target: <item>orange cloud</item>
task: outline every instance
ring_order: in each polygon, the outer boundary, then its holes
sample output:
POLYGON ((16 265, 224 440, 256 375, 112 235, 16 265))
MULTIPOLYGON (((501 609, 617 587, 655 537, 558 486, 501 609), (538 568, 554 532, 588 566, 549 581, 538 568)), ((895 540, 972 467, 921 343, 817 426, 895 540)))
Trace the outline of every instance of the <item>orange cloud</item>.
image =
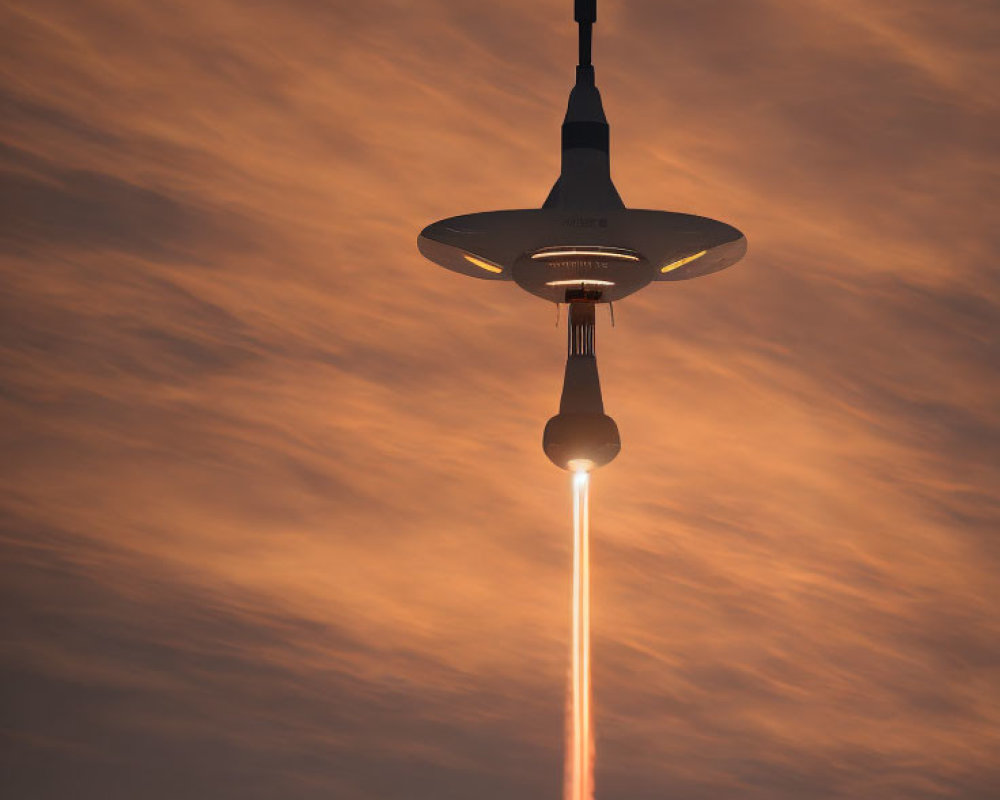
MULTIPOLYGON (((556 408, 564 347, 552 310, 508 285, 475 284, 421 260, 413 242, 422 225, 453 213, 540 205, 558 168, 557 140, 575 46, 567 4, 438 2, 416 4, 177 2, 166 5, 48 0, 8 5, 3 28, 0 350, 4 407, 3 538, 5 725, 13 793, 33 797, 255 797, 538 796, 558 792, 569 611, 569 485, 540 452, 541 427, 556 408)), ((612 129, 613 175, 627 205, 710 214, 747 232, 751 252, 737 268, 701 281, 650 288, 616 308, 617 328, 599 318, 604 399, 622 429, 623 455, 593 480, 597 796, 988 798, 1000 758, 996 570, 998 413, 995 197, 997 105, 984 76, 996 73, 996 13, 982 3, 772 3, 602 4, 594 58, 612 129)))

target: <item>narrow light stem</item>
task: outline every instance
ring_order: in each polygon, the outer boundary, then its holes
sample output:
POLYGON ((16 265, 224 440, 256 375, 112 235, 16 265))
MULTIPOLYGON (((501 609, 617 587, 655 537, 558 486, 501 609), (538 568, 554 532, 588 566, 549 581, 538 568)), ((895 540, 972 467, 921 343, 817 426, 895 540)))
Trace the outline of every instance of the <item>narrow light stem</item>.
POLYGON ((593 800, 593 750, 591 690, 590 641, 589 513, 589 474, 584 470, 578 470, 573 475, 573 524, 574 534, 571 666, 571 676, 569 741, 567 745, 567 783, 564 794, 565 800, 593 800))

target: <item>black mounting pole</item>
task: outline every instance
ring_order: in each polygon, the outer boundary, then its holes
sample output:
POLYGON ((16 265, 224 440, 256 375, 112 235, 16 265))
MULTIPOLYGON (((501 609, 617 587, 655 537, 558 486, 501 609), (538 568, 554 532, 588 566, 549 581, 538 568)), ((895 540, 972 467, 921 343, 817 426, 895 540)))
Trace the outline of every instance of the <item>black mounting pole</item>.
POLYGON ((592 28, 596 20, 596 0, 575 0, 575 10, 574 17, 579 26, 579 65, 586 67, 592 65, 592 28))

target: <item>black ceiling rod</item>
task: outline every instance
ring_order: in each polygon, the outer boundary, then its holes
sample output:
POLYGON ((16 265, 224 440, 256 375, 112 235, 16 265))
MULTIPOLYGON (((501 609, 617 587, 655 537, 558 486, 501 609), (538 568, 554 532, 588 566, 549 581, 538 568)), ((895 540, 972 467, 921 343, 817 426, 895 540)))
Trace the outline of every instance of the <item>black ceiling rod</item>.
POLYGON ((579 66, 588 67, 592 65, 592 31, 593 25, 596 21, 596 0, 575 0, 575 20, 579 25, 579 66))

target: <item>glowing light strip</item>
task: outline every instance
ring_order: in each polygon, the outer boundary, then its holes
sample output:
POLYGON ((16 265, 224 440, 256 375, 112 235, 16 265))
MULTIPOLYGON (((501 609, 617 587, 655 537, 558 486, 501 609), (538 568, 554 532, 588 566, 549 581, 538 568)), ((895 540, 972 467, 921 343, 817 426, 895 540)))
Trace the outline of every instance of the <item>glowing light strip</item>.
POLYGON ((502 273, 502 268, 483 260, 467 254, 463 254, 465 259, 474 265, 481 268, 494 273, 502 273))
POLYGON ((578 279, 574 280, 570 279, 550 281, 545 284, 547 286, 563 286, 578 285, 582 284, 587 285, 610 286, 615 285, 613 281, 600 280, 594 279, 578 279))
POLYGON ((571 692, 571 704, 568 712, 571 723, 571 741, 567 742, 566 761, 566 783, 563 800, 593 800, 593 762, 594 746, 592 730, 590 648, 589 512, 589 476, 585 468, 575 471, 573 481, 573 517, 574 531, 573 618, 571 692))
POLYGON ((568 248, 564 249, 543 251, 532 254, 531 258, 534 260, 545 260, 557 258, 582 256, 600 258, 634 261, 639 261, 640 259, 637 255, 616 251, 610 251, 595 249, 581 249, 568 248))
POLYGON ((704 250, 694 254, 670 263, 661 268, 661 273, 666 273, 693 261, 705 255, 708 251, 704 250))

